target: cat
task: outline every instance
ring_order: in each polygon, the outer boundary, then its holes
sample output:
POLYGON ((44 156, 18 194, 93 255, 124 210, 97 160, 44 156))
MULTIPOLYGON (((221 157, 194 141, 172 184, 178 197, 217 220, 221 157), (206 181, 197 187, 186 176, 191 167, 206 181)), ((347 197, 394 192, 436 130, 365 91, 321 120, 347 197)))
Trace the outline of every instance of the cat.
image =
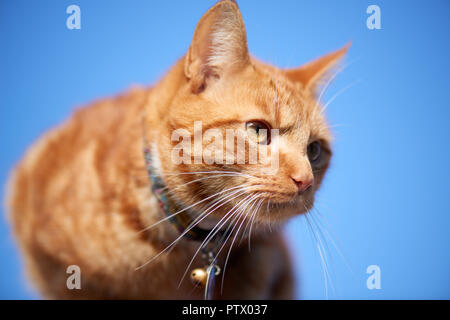
MULTIPOLYGON (((349 45, 298 68, 284 70, 260 62, 249 55, 243 19, 235 0, 221 0, 208 10, 198 22, 189 50, 154 87, 136 87, 116 97, 100 100, 75 112, 64 124, 48 132, 32 146, 14 170, 9 181, 7 207, 14 233, 20 248, 28 275, 42 297, 49 299, 203 299, 205 290, 190 272, 209 264, 217 266, 217 283, 209 294, 215 299, 291 299, 295 298, 294 277, 288 246, 282 236, 282 227, 288 219, 305 213, 312 208, 315 193, 320 186, 330 161, 332 136, 321 107, 317 100, 319 86, 346 53, 349 45), (258 146, 268 151, 266 159, 277 157, 277 168, 266 170, 274 162, 246 164, 224 161, 206 163, 206 159, 176 163, 174 157, 179 151, 180 139, 173 141, 173 133, 179 129, 193 137, 195 122, 200 122, 204 131, 212 127, 222 133, 232 129, 244 137, 246 146, 258 146), (80 288, 69 290, 67 267, 79 266, 80 288), (198 250, 204 240, 217 241, 214 250, 198 250)), ((196 154, 189 147, 181 152, 184 159, 196 154)), ((200 143, 203 148, 211 147, 205 139, 200 143)), ((222 160, 229 156, 228 148, 224 153, 222 160)))

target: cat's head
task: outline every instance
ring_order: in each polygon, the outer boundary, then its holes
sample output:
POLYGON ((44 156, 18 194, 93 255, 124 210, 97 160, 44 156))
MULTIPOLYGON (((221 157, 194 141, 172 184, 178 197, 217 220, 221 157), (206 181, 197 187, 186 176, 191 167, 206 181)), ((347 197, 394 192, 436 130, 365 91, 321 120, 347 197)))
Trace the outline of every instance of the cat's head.
POLYGON ((263 64, 250 57, 248 52, 245 27, 238 6, 232 0, 223 0, 211 8, 201 19, 195 31, 192 43, 180 67, 181 80, 177 80, 177 90, 166 109, 157 142, 160 171, 173 197, 186 206, 198 203, 195 207, 218 217, 235 214, 247 215, 248 220, 255 212, 255 219, 260 222, 281 221, 296 214, 303 213, 312 207, 315 193, 322 181, 331 157, 331 135, 322 108, 317 102, 318 85, 334 64, 345 54, 347 47, 325 56, 296 69, 284 70, 263 64), (255 147, 258 155, 256 162, 253 158, 255 147), (234 133, 238 138, 230 137, 234 133))

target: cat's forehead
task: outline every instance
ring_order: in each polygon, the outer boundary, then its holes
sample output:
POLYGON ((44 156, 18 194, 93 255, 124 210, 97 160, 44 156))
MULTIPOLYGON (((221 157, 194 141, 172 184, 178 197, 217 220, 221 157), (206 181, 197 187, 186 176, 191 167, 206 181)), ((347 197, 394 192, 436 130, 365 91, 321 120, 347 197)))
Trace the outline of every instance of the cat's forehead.
POLYGON ((177 110, 177 119, 191 119, 201 120, 206 125, 214 125, 218 123, 225 123, 238 120, 243 122, 253 120, 264 120, 274 128, 278 128, 285 132, 291 131, 309 133, 314 128, 326 126, 317 103, 312 98, 305 94, 302 87, 290 81, 281 70, 274 67, 263 65, 258 63, 249 68, 244 72, 232 76, 219 82, 204 92, 199 96, 195 95, 189 95, 187 100, 182 99, 177 110), (178 117, 181 113, 184 117, 178 117))
POLYGON ((245 101, 246 108, 240 112, 247 113, 256 110, 263 118, 270 120, 272 125, 277 128, 282 132, 291 133, 295 135, 311 135, 316 136, 325 140, 329 140, 330 136, 327 123, 321 107, 313 96, 300 85, 289 80, 281 69, 259 63, 254 66, 254 71, 250 77, 244 80, 240 87, 244 89, 247 96, 239 101, 245 101))
POLYGON ((257 65, 254 73, 252 79, 244 79, 245 85, 243 83, 242 87, 247 87, 248 92, 249 104, 254 103, 255 107, 260 108, 268 116, 272 117, 277 123, 288 122, 293 125, 297 122, 303 120, 303 122, 314 121, 314 116, 318 108, 316 101, 309 95, 305 92, 301 85, 292 82, 286 77, 282 71, 274 67, 257 65))

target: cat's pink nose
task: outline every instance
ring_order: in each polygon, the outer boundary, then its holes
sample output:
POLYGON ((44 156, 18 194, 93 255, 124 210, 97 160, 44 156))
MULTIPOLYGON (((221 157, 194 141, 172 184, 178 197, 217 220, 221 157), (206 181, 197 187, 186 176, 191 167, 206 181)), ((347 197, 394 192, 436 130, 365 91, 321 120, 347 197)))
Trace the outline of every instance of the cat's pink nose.
POLYGON ((298 189, 298 193, 301 194, 308 190, 308 189, 312 187, 314 181, 313 178, 307 177, 291 177, 293 181, 296 185, 298 189))

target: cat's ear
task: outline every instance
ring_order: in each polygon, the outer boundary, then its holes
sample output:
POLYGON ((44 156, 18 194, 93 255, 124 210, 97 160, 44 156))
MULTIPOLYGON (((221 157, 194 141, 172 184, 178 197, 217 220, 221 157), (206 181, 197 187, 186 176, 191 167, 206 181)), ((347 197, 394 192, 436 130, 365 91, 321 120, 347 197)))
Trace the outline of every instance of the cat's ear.
POLYGON ((328 75, 330 70, 341 60, 348 50, 351 44, 350 42, 342 48, 319 58, 306 64, 301 67, 293 69, 285 70, 285 74, 291 81, 301 83, 302 87, 315 93, 317 87, 324 79, 328 75))
POLYGON ((190 82, 192 92, 198 93, 205 89, 209 82, 222 77, 232 72, 240 70, 246 66, 250 60, 248 52, 246 34, 244 23, 239 9, 236 3, 232 0, 222 0, 212 7, 200 20, 194 33, 193 40, 185 59, 185 74, 190 82))

